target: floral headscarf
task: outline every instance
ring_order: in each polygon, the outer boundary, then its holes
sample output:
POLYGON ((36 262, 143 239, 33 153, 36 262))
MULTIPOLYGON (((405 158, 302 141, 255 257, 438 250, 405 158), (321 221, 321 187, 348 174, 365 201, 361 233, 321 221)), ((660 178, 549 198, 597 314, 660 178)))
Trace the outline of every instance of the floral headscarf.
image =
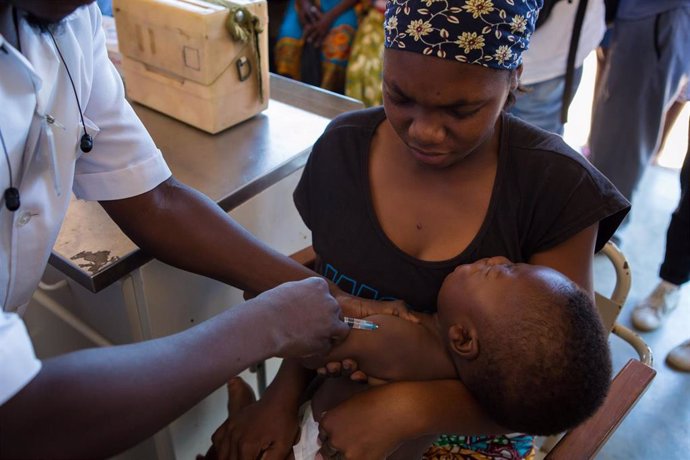
POLYGON ((543 0, 388 0, 385 16, 385 44, 387 48, 406 50, 431 56, 500 69, 515 69, 521 62, 521 54, 527 49, 543 0))

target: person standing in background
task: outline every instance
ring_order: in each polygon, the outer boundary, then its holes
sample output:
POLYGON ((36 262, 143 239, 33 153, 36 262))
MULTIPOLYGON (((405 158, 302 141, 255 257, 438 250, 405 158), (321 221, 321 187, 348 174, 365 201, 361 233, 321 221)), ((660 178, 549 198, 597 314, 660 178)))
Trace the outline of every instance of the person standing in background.
POLYGON ((306 82, 342 94, 345 87, 345 74, 353 40, 357 29, 358 19, 354 7, 358 0, 317 0, 313 2, 309 0, 290 0, 279 33, 275 51, 275 63, 277 73, 297 80, 306 82), (316 55, 312 60, 312 53, 312 49, 316 55))
MULTIPOLYGON (((662 141, 665 126, 676 110, 690 75, 690 0, 620 0, 600 85, 595 98, 589 144, 591 152, 590 160, 632 202, 641 177, 662 141)), ((657 330, 670 312, 678 305, 681 285, 690 278, 690 220, 688 206, 688 157, 687 153, 681 173, 681 199, 668 228, 665 258, 660 270, 660 282, 648 296, 636 305, 632 315, 633 325, 641 331, 657 330)), ((667 361, 674 367, 690 372, 690 340, 671 350, 667 361)))
POLYGON ((561 115, 564 105, 566 111, 581 81, 584 60, 599 44, 606 30, 604 0, 590 0, 584 5, 585 9, 572 70, 572 86, 567 88, 568 60, 570 46, 576 24, 576 17, 579 3, 586 0, 579 0, 579 2, 559 1, 554 5, 547 19, 537 27, 532 37, 530 48, 523 55, 523 70, 520 80, 520 89, 516 94, 516 101, 510 112, 534 125, 551 132, 562 135, 564 131, 564 120, 561 115))
POLYGON ((683 85, 690 74, 690 0, 659 0, 652 2, 641 0, 620 0, 608 55, 593 110, 590 138, 591 161, 630 201, 645 169, 658 147, 662 134, 666 114, 680 93, 683 85))
POLYGON ((384 43, 385 39, 383 26, 386 0, 374 0, 361 21, 353 42, 352 51, 347 67, 346 78, 345 95, 362 101, 368 107, 382 105, 382 80, 384 43))
MULTIPOLYGON (((668 317, 671 312, 679 305, 682 285, 690 281, 690 127, 689 122, 688 131, 688 138, 689 146, 685 156, 680 176, 681 195, 676 209, 672 214, 666 237, 665 256, 659 271, 660 281, 650 294, 637 304, 632 314, 632 322, 635 328, 642 331, 650 331, 658 329, 668 317)), ((672 367, 683 372, 690 372, 690 339, 672 349, 665 361, 672 367)))

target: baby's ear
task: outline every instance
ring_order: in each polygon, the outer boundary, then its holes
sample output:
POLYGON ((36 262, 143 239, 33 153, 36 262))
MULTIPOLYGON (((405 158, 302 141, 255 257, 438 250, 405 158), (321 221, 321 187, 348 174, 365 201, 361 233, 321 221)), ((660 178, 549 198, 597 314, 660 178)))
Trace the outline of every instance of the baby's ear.
POLYGON ((462 359, 467 360, 474 360, 479 355, 479 346, 477 330, 472 326, 467 327, 467 326, 460 324, 454 324, 449 328, 448 333, 449 343, 451 351, 457 355, 462 359))

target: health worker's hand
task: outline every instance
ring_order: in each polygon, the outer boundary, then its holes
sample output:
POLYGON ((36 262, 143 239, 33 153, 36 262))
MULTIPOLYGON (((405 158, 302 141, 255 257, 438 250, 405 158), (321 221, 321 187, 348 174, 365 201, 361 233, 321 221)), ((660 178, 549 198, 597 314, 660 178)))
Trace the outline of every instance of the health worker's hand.
POLYGON ((275 356, 286 358, 300 358, 317 354, 326 354, 334 343, 342 342, 349 332, 349 328, 342 320, 342 312, 336 300, 330 295, 327 282, 321 278, 313 277, 304 280, 286 283, 263 293, 251 301, 264 311, 258 318, 257 327, 266 328, 275 356))
POLYGON ((228 385, 229 395, 229 416, 225 423, 218 428, 212 437, 213 447, 216 453, 214 460, 283 460, 290 455, 299 431, 299 422, 297 416, 297 408, 288 406, 278 401, 267 401, 263 399, 254 403, 253 392, 247 398, 247 391, 252 392, 251 388, 240 379, 232 379, 228 385))

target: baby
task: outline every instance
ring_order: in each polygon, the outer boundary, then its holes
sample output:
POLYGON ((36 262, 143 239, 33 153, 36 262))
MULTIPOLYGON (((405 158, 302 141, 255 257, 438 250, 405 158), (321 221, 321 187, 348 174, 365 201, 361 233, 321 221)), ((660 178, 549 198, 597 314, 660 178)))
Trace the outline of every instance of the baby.
MULTIPOLYGON (((510 430, 535 434, 554 434, 576 426, 594 413, 606 396, 611 380, 611 364, 607 336, 591 298, 565 276, 550 268, 525 264, 513 264, 504 257, 495 257, 459 267, 446 278, 439 293, 436 315, 423 315, 420 325, 394 316, 377 316, 366 318, 380 326, 374 331, 352 330, 347 339, 327 356, 304 360, 305 367, 316 368, 329 362, 352 358, 368 376, 370 383, 406 380, 460 379, 494 421, 510 430)), ((313 459, 318 449, 318 415, 367 387, 344 378, 327 379, 318 387, 304 416, 300 441, 294 448, 295 458, 313 459)), ((401 458, 418 458, 431 441, 427 440, 424 446, 402 446, 395 455, 401 458)))

